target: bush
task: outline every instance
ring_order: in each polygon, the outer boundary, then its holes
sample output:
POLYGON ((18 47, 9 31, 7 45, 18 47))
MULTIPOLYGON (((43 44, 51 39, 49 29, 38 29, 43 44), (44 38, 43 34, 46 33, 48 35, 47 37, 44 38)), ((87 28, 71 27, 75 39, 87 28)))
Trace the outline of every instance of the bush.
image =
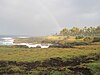
POLYGON ((84 40, 86 42, 92 42, 93 40, 93 38, 89 37, 85 37, 84 40))
POLYGON ((100 42, 100 37, 94 37, 93 42, 100 42))
POLYGON ((83 39, 85 37, 83 36, 76 36, 76 39, 83 39))
POLYGON ((72 45, 68 43, 69 44, 65 43, 67 44, 56 44, 49 47, 50 48, 73 48, 73 45, 72 45))
POLYGON ((82 42, 75 42, 71 43, 71 45, 76 46, 84 45, 88 45, 88 43, 82 42))
POLYGON ((88 66, 91 70, 93 74, 94 75, 100 75, 100 61, 95 61, 97 62, 89 63, 88 66))
POLYGON ((11 47, 18 48, 28 48, 28 46, 24 45, 14 45, 11 47))
POLYGON ((66 43, 62 43, 51 45, 50 48, 74 48, 74 46, 87 45, 89 44, 85 42, 74 42, 70 43, 64 42, 66 43))
POLYGON ((20 74, 18 73, 25 73, 25 68, 21 66, 18 66, 10 65, 6 67, 7 69, 7 71, 5 71, 9 74, 12 74, 16 73, 20 74))
POLYGON ((67 75, 67 73, 62 71, 52 71, 50 75, 67 75))

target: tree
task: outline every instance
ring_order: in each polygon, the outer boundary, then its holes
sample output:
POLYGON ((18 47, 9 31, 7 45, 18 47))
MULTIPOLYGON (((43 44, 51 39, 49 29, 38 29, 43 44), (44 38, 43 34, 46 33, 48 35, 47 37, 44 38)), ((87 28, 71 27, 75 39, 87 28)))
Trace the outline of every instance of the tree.
POLYGON ((76 27, 72 27, 74 28, 70 29, 71 35, 75 36, 78 35, 78 34, 80 30, 80 29, 76 27))
POLYGON ((99 31, 100 30, 100 26, 97 26, 96 30, 99 31))
POLYGON ((79 29, 80 28, 74 27, 69 31, 74 32, 79 32, 81 30, 79 29))
POLYGON ((87 27, 86 26, 83 28, 83 32, 86 32, 87 31, 87 27))
POLYGON ((60 35, 67 36, 100 36, 100 26, 95 27, 97 28, 93 27, 87 27, 89 28, 85 27, 81 29, 77 28, 78 27, 73 27, 73 28, 69 30, 70 29, 65 28, 60 31, 60 35))
POLYGON ((69 29, 65 28, 60 31, 60 35, 64 35, 64 36, 68 34, 68 30, 69 29))
POLYGON ((95 28, 95 34, 98 36, 100 36, 100 26, 97 26, 96 30, 95 28))

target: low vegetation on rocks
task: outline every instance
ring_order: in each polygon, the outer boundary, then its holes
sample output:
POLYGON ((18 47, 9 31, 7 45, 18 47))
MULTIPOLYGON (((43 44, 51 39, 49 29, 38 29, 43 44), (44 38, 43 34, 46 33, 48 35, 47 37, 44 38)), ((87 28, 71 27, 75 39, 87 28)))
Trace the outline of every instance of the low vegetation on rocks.
POLYGON ((84 45, 80 46, 81 45, 74 46, 74 48, 50 48, 46 49, 36 48, 15 48, 11 46, 12 47, 0 47, 0 75, 99 75, 100 73, 99 71, 100 67, 100 45, 95 43, 95 44, 88 45, 84 45))

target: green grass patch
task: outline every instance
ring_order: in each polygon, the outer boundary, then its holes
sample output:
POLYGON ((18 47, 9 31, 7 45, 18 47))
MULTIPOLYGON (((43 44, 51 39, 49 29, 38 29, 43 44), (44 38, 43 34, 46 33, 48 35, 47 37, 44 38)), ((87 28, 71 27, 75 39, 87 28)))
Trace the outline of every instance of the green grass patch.
POLYGON ((83 55, 88 55, 94 53, 100 53, 100 49, 99 51, 100 48, 98 48, 95 50, 90 47, 95 47, 93 46, 89 46, 87 47, 83 48, 85 47, 73 48, 50 48, 46 49, 36 48, 10 48, 0 47, 0 60, 4 60, 15 61, 30 61, 28 62, 35 61, 41 61, 51 58, 59 57, 65 59, 72 58, 73 57, 77 57, 83 55))
POLYGON ((99 61, 93 62, 88 64, 88 67, 93 71, 91 72, 95 75, 100 75, 100 59, 99 61))

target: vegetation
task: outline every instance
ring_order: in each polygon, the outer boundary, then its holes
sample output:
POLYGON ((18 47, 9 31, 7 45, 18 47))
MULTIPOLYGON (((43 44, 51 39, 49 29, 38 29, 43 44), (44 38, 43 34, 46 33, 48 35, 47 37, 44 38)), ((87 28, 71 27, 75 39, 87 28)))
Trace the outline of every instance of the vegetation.
POLYGON ((85 37, 83 36, 76 36, 76 39, 83 39, 85 37))
POLYGON ((66 36, 77 36, 75 35, 79 36, 83 35, 81 36, 100 36, 100 26, 95 27, 97 28, 93 27, 88 27, 90 28, 85 27, 82 29, 76 28, 78 27, 72 27, 74 28, 70 29, 65 28, 61 30, 59 35, 66 36))
MULTIPOLYGON (((65 58, 65 59, 70 58, 74 56, 87 55, 91 53, 95 53, 99 51, 98 50, 94 50, 94 46, 93 49, 93 50, 88 49, 86 50, 83 49, 83 50, 79 48, 75 47, 77 48, 67 48, 69 49, 63 48, 65 49, 61 48, 50 48, 46 49, 36 48, 9 48, 7 47, 3 48, 5 47, 0 47, 0 60, 4 60, 19 61, 31 61, 29 62, 34 61, 40 60, 41 61, 42 61, 47 59, 56 57, 65 58)), ((92 47, 91 45, 90 47, 92 47)), ((86 48, 88 48, 87 46, 86 48)))
POLYGON ((61 30, 59 35, 53 36, 38 37, 24 38, 17 38, 15 39, 15 43, 34 43, 32 44, 41 43, 47 43, 54 44, 47 49, 35 48, 26 48, 28 47, 23 45, 7 46, 0 46, 0 74, 3 75, 100 75, 100 71, 99 73, 100 67, 100 26, 99 26, 95 28, 93 27, 88 27, 90 28, 85 27, 82 29, 80 29, 76 27, 74 27, 71 29, 63 28, 65 29, 61 30))
POLYGON ((86 42, 92 42, 93 40, 93 38, 91 37, 85 37, 84 40, 86 42))
POLYGON ((94 37, 93 42, 100 42, 100 37, 94 37))
POLYGON ((91 68, 93 75, 100 75, 100 60, 98 61, 87 64, 88 67, 91 68))
POLYGON ((90 45, 74 46, 74 48, 50 48, 46 49, 36 48, 15 48, 12 46, 6 46, 0 47, 0 74, 3 74, 8 75, 6 74, 13 75, 11 74, 16 75, 81 75, 93 75, 91 74, 97 75, 99 74, 99 70, 100 66, 99 62, 100 58, 100 48, 99 44, 92 44, 90 45))

